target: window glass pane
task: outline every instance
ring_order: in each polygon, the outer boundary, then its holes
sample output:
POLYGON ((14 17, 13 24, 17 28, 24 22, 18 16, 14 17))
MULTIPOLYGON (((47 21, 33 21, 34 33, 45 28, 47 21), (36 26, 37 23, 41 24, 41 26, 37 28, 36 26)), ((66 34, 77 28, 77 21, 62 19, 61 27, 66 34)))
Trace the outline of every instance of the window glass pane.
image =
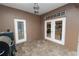
POLYGON ((56 21, 55 24, 55 39, 60 40, 61 40, 62 36, 62 21, 56 21))
POLYGON ((20 39, 24 39, 24 26, 23 22, 19 22, 17 23, 18 27, 18 38, 20 39))
POLYGON ((51 22, 47 22, 47 37, 51 37, 51 22))

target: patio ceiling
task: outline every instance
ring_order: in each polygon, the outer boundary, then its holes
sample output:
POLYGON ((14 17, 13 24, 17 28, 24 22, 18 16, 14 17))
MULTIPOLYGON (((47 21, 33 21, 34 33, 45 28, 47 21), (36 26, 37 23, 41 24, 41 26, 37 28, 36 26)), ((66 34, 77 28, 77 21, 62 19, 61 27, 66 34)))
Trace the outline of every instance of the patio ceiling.
MULTIPOLYGON (((41 15, 55 9, 62 6, 66 5, 68 3, 38 3, 39 7, 40 7, 38 15, 41 15)), ((22 10, 27 12, 34 13, 34 8, 33 10, 34 3, 2 3, 2 5, 3 5, 14 8, 22 10)))

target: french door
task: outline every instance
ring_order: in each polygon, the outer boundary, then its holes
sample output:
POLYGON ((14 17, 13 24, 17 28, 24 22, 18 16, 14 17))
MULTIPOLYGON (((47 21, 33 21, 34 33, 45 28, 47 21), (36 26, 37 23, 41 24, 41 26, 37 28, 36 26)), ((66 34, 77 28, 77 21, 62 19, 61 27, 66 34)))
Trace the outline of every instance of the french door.
POLYGON ((56 19, 48 20, 45 21, 45 39, 47 39, 60 44, 64 45, 65 41, 65 30, 66 22, 66 18, 64 17, 65 18, 60 18, 56 19))

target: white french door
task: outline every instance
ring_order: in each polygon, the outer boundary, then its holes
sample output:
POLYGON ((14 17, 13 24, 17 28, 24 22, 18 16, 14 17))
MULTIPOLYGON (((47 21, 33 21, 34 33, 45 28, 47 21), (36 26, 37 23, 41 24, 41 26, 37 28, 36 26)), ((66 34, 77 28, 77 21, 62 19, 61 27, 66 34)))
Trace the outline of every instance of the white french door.
POLYGON ((45 23, 45 39, 46 39, 50 40, 52 35, 51 32, 52 27, 51 29, 52 20, 46 20, 45 23))
POLYGON ((21 43, 26 41, 26 21, 22 19, 15 19, 14 25, 15 27, 15 40, 16 44, 21 43))
POLYGON ((60 18, 56 19, 48 20, 45 21, 45 39, 47 39, 60 44, 64 45, 65 41, 65 30, 66 22, 66 18, 64 17, 65 18, 60 18))

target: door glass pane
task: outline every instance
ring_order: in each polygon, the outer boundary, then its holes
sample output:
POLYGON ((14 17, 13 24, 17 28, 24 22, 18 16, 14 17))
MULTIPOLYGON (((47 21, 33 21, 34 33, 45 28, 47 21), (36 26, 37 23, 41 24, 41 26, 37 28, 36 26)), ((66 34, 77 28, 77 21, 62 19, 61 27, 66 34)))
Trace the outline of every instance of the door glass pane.
POLYGON ((47 37, 51 37, 51 22, 47 22, 47 37))
POLYGON ((19 40, 22 39, 24 39, 24 23, 23 22, 19 22, 17 23, 18 27, 18 36, 19 40))
POLYGON ((55 39, 57 40, 61 40, 62 38, 62 21, 56 21, 55 24, 55 39))

